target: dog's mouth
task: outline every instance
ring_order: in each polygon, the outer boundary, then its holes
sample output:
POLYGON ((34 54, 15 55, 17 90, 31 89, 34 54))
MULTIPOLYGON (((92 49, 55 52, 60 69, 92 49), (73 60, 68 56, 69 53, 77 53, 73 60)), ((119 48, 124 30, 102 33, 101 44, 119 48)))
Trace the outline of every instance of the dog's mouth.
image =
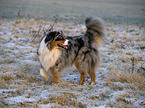
POLYGON ((58 44, 57 43, 58 46, 64 49, 68 49, 68 45, 58 44))

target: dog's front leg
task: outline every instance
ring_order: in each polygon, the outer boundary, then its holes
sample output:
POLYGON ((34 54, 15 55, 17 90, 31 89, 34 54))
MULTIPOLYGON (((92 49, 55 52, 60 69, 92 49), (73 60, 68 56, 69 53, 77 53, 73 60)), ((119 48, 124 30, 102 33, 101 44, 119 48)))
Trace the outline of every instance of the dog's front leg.
POLYGON ((46 74, 44 69, 43 68, 42 66, 40 70, 40 75, 46 80, 44 81, 49 81, 49 78, 46 74))
POLYGON ((62 71, 57 71, 53 69, 55 68, 50 68, 50 69, 52 73, 51 85, 53 83, 57 83, 59 79, 61 72, 62 71))
POLYGON ((57 83, 59 79, 60 73, 60 72, 56 73, 52 73, 52 76, 51 83, 57 83))

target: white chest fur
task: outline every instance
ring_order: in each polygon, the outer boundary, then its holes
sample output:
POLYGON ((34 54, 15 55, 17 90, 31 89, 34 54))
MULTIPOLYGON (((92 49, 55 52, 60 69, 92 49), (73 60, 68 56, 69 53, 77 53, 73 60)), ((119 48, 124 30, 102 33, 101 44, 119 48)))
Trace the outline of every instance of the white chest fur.
POLYGON ((45 38, 41 41, 38 51, 39 55, 39 59, 41 63, 41 64, 45 70, 46 71, 48 71, 50 67, 54 66, 56 62, 61 54, 61 51, 59 49, 55 48, 50 51, 46 46, 45 42, 44 41, 46 37, 43 37, 45 38))

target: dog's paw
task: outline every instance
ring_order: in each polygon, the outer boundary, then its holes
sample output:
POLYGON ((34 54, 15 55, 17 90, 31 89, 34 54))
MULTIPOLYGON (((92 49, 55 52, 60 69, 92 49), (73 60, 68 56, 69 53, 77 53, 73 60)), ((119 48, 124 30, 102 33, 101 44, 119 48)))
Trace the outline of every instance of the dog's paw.
POLYGON ((91 85, 95 85, 95 82, 91 82, 91 85))
POLYGON ((48 76, 44 76, 46 77, 43 77, 46 82, 48 82, 49 81, 49 77, 48 76))

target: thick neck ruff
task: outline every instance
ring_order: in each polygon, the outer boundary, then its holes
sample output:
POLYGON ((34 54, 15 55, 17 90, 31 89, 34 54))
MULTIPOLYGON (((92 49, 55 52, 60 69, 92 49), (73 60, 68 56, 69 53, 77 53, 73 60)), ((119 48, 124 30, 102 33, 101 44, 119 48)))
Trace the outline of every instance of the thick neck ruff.
POLYGON ((45 70, 46 71, 48 71, 50 67, 54 66, 56 62, 60 56, 61 54, 61 50, 56 48, 54 48, 51 50, 49 50, 45 43, 45 41, 44 41, 46 37, 44 37, 40 44, 38 51, 39 55, 39 59, 41 63, 41 64, 45 70))

